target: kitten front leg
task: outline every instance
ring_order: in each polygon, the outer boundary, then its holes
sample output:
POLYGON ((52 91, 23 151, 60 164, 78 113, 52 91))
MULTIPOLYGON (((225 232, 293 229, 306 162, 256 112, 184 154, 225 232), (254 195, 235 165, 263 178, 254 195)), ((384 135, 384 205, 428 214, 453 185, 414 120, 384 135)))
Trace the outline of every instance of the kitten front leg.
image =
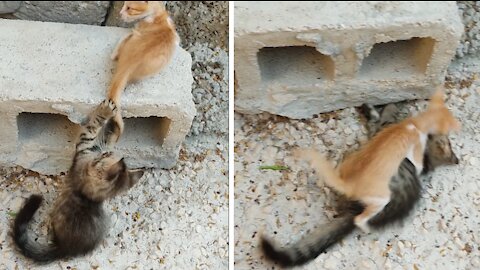
POLYGON ((114 50, 111 55, 111 59, 114 61, 117 61, 118 59, 119 54, 121 49, 125 43, 126 42, 131 38, 132 34, 130 33, 125 37, 120 40, 114 50))
POLYGON ((90 115, 88 120, 86 124, 81 126, 81 131, 79 141, 76 146, 77 153, 79 152, 99 145, 99 137, 100 133, 106 122, 116 114, 117 108, 114 102, 110 100, 105 100, 98 105, 90 115))

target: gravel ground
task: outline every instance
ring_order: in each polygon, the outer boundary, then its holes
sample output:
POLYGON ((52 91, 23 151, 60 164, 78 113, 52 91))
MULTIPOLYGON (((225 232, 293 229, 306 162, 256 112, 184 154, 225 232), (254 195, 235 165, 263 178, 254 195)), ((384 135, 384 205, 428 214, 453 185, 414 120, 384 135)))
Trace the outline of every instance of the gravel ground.
POLYGON ((169 170, 149 170, 138 184, 127 193, 107 202, 105 207, 111 214, 111 229, 103 244, 88 256, 57 262, 46 266, 35 267, 17 252, 9 235, 9 228, 14 215, 20 208, 25 198, 34 193, 41 193, 45 198, 44 204, 35 216, 35 222, 32 228, 38 234, 40 239, 47 234, 46 218, 49 208, 56 197, 57 188, 62 184, 63 176, 45 176, 19 168, 0 168, 0 270, 9 269, 226 269, 228 265, 228 52, 223 38, 227 37, 228 25, 216 23, 214 30, 208 25, 208 21, 221 22, 228 21, 228 2, 212 3, 205 1, 200 4, 203 9, 195 13, 201 14, 206 12, 213 4, 214 10, 210 10, 209 16, 190 18, 175 17, 183 32, 196 21, 198 30, 203 34, 189 37, 187 42, 183 43, 184 48, 191 53, 193 61, 192 68, 194 79, 192 90, 197 111, 191 130, 182 148, 179 161, 175 167, 169 170), (219 36, 221 40, 213 41, 219 36))
MULTIPOLYGON (((258 247, 259 236, 263 234, 273 237, 281 246, 300 239, 308 230, 328 222, 334 215, 334 193, 325 186, 317 187, 315 173, 304 163, 294 161, 290 154, 292 148, 312 146, 325 152, 334 160, 339 161, 345 151, 355 149, 366 140, 365 124, 356 109, 350 108, 326 114, 321 114, 318 118, 300 121, 266 114, 256 115, 235 114, 235 269, 278 269, 274 264, 265 261, 258 247), (284 171, 260 170, 259 165, 287 165, 291 170, 284 171)), ((367 235, 358 230, 307 265, 298 269, 480 269, 480 173, 479 169, 480 161, 480 86, 480 62, 478 58, 464 58, 451 65, 448 77, 448 105, 463 124, 462 132, 451 136, 453 148, 461 162, 458 166, 440 168, 423 181, 424 191, 421 202, 417 206, 414 214, 402 223, 367 235)), ((415 112, 426 107, 426 101, 408 102, 405 109, 415 112)))
POLYGON ((1 250, 0 261, 0 269, 160 269, 225 269, 228 263, 228 200, 228 174, 226 141, 215 147, 216 142, 209 138, 203 139, 189 138, 184 146, 180 160, 175 168, 168 170, 151 170, 127 193, 108 202, 105 207, 111 214, 111 225, 109 233, 102 245, 88 256, 70 260, 60 261, 44 267, 33 267, 31 263, 18 254, 8 234, 8 227, 13 219, 12 215, 20 208, 25 198, 34 193, 42 194, 45 198, 46 202, 35 216, 36 221, 32 228, 40 235, 46 235, 47 229, 45 216, 56 196, 56 191, 63 177, 48 177, 25 171, 21 168, 3 168, 0 177, 0 246, 1 250))

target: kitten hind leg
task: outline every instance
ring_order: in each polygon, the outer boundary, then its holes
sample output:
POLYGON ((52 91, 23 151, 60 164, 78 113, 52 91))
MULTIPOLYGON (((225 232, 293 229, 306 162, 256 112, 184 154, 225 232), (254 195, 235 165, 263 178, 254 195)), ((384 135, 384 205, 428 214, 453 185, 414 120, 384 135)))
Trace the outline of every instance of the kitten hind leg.
POLYGON ((387 205, 390 200, 389 196, 387 197, 372 197, 365 199, 361 200, 365 205, 366 206, 362 213, 361 213, 354 218, 354 222, 356 226, 360 228, 363 232, 368 233, 369 233, 370 230, 368 224, 368 220, 370 219, 380 212, 387 205))

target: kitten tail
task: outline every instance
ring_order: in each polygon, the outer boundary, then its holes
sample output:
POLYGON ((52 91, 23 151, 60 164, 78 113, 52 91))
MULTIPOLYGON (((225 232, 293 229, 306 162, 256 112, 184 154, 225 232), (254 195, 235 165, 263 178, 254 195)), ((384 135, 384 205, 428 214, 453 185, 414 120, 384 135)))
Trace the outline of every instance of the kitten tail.
POLYGON ((23 255, 38 262, 47 263, 62 257, 61 253, 56 246, 45 244, 41 244, 29 237, 27 229, 30 222, 42 201, 42 197, 39 195, 32 195, 27 200, 23 207, 16 216, 14 223, 13 240, 21 251, 23 255))
POLYGON ((332 163, 325 159, 322 154, 315 150, 311 149, 296 149, 293 153, 296 158, 305 160, 310 162, 313 169, 320 175, 322 175, 325 182, 328 186, 333 188, 337 191, 343 194, 347 194, 347 190, 345 185, 343 179, 341 179, 338 173, 335 169, 332 163))
POLYGON ((355 229, 354 217, 351 213, 346 216, 337 218, 331 223, 320 227, 311 233, 307 234, 302 240, 288 247, 280 248, 276 247, 272 242, 265 237, 262 237, 261 242, 261 249, 267 258, 283 267, 290 267, 302 265, 314 259, 333 245, 338 242, 355 229))
POLYGON ((129 81, 130 74, 131 70, 131 68, 127 68, 125 69, 120 69, 115 72, 112 79, 111 84, 108 90, 108 98, 114 101, 117 105, 117 107, 120 103, 121 95, 126 86, 129 81))

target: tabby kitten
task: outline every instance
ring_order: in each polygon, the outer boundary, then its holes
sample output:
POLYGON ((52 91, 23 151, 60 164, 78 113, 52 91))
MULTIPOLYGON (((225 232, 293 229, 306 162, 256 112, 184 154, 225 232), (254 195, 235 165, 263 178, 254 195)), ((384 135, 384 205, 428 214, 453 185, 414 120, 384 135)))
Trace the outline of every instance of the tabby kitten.
POLYGON ((129 189, 143 176, 143 170, 128 170, 123 159, 112 152, 110 148, 118 139, 120 129, 116 120, 117 108, 114 102, 110 100, 105 100, 91 113, 88 120, 82 124, 80 134, 72 164, 66 179, 65 187, 60 193, 54 204, 51 214, 51 232, 53 232, 53 243, 37 243, 28 233, 27 228, 32 218, 42 201, 42 195, 31 195, 17 215, 13 225, 13 237, 16 244, 24 255, 37 262, 44 263, 67 257, 82 255, 87 253, 94 249, 104 237, 107 231, 108 220, 103 209, 103 202, 121 192, 129 189))
MULTIPOLYGON (((344 200, 340 212, 343 212, 340 217, 335 218, 330 224, 323 225, 290 247, 281 248, 275 247, 269 239, 262 237, 261 246, 267 258, 285 267, 297 266, 307 263, 352 232, 355 228, 354 217, 364 211, 364 205, 357 201, 344 200)), ((414 165, 408 159, 404 159, 399 168, 397 174, 392 177, 389 186, 391 193, 390 201, 381 211, 368 221, 368 225, 376 229, 401 220, 409 214, 420 197, 421 191, 421 185, 414 165)), ((422 175, 431 172, 437 167, 444 165, 458 164, 458 159, 452 150, 448 135, 430 135, 428 137, 423 161, 424 165, 422 175)), ((398 107, 393 104, 385 106, 380 115, 373 106, 363 105, 363 111, 369 121, 367 124, 369 136, 372 136, 382 128, 401 120, 398 107)))

